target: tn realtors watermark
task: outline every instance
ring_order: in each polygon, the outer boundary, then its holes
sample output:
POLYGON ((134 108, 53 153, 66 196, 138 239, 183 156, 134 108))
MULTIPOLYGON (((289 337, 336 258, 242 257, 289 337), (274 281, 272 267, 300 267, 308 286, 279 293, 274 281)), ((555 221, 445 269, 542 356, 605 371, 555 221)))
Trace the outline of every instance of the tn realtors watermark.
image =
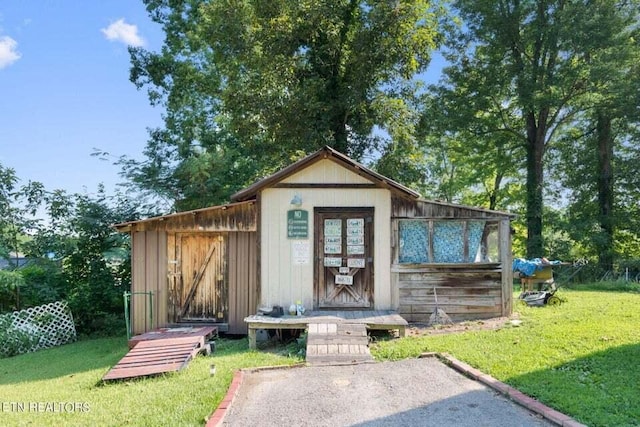
POLYGON ((25 413, 85 413, 91 410, 89 402, 4 402, 4 401, 0 403, 0 412, 25 413))

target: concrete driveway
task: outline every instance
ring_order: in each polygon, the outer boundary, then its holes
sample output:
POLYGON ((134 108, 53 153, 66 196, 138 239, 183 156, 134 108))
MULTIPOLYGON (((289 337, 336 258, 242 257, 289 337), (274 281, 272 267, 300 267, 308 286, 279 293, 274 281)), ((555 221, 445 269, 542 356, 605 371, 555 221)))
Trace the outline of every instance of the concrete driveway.
POLYGON ((389 426, 506 426, 548 426, 555 425, 515 403, 483 384, 465 377, 435 357, 388 362, 342 366, 318 366, 245 372, 233 403, 228 407, 222 425, 235 426, 364 426, 368 427, 389 426))

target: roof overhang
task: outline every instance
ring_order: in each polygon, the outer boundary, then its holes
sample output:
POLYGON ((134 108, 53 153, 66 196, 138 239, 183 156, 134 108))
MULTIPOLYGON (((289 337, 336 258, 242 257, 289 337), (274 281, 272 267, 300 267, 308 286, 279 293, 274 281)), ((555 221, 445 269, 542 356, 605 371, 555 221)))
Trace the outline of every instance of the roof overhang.
POLYGON ((254 200, 244 201, 245 202, 232 203, 193 210, 174 213, 155 217, 146 218, 141 220, 130 221, 112 225, 117 231, 125 233, 130 231, 132 227, 136 225, 168 220, 174 218, 194 216, 200 213, 205 213, 220 210, 232 209, 239 206, 253 204, 254 200))

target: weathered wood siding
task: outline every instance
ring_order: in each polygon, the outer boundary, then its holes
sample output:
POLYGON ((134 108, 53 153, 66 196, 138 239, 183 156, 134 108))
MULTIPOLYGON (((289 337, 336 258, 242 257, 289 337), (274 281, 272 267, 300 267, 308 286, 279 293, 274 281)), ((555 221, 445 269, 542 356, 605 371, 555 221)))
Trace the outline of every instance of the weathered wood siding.
POLYGON ((437 202, 392 198, 392 275, 393 303, 403 317, 409 321, 418 322, 427 322, 435 309, 434 287, 438 300, 438 305, 454 320, 478 319, 509 315, 512 310, 512 290, 510 216, 504 213, 437 202), (432 220, 479 219, 498 223, 500 254, 500 262, 488 263, 446 264, 398 264, 398 220, 411 218, 432 220))
POLYGON ((348 188, 348 184, 361 185, 372 184, 367 179, 329 160, 322 160, 281 181, 286 184, 296 184, 297 188, 268 188, 262 191, 260 196, 261 262, 261 294, 260 305, 268 307, 275 305, 289 306, 299 300, 308 308, 314 306, 314 258, 323 254, 314 254, 314 232, 313 216, 315 207, 374 207, 375 236, 374 249, 374 277, 375 309, 391 309, 391 282, 390 261, 391 257, 390 238, 391 190, 376 188, 348 188), (302 205, 298 208, 309 211, 309 221, 308 240, 310 251, 308 264, 294 266, 292 256, 292 245, 296 240, 287 240, 287 211, 293 208, 289 201, 297 194, 302 198, 302 205), (322 188, 312 187, 320 182, 329 187, 333 184, 344 186, 337 188, 322 188), (305 183, 311 184, 309 188, 305 188, 305 183))
POLYGON ((155 231, 131 232, 132 246, 132 282, 131 287, 133 294, 131 298, 131 318, 133 333, 138 334, 167 324, 168 298, 166 283, 167 271, 167 242, 166 233, 155 231), (152 292, 152 306, 149 305, 148 295, 138 294, 138 292, 152 292), (154 316, 151 324, 151 312, 154 316))
POLYGON ((219 233, 170 233, 168 238, 169 246, 169 323, 195 320, 227 324, 227 332, 233 334, 243 334, 248 331, 243 318, 255 313, 257 304, 257 291, 256 232, 223 232, 219 233), (189 308, 188 315, 183 318, 179 317, 190 288, 185 285, 183 277, 192 278, 200 266, 210 245, 215 245, 215 251, 209 262, 201 282, 194 294, 194 308, 189 308))
MULTIPOLYGON (((153 292, 153 324, 149 321, 151 309, 146 295, 132 295, 131 315, 134 333, 141 333, 178 322, 201 321, 221 324, 229 333, 242 334, 248 332, 243 318, 254 313, 258 304, 256 209, 254 202, 245 202, 178 214, 131 223, 129 229, 132 239, 132 292, 153 292), (214 243, 216 247, 193 296, 192 305, 181 319, 182 304, 188 295, 186 284, 190 284, 206 257, 207 251, 214 243)), ((125 225, 119 228, 124 231, 125 225)))
POLYGON ((223 322, 227 316, 228 296, 228 286, 226 249, 226 233, 212 233, 199 232, 195 233, 170 233, 168 237, 169 293, 169 318, 170 322, 197 321, 223 322))
MULTIPOLYGON (((145 230, 176 232, 209 231, 213 232, 230 231, 256 231, 256 202, 250 201, 178 213, 150 219, 138 221, 130 224, 131 231, 147 231, 145 230)), ((121 231, 126 231, 126 224, 118 226, 121 231)))
POLYGON ((405 198, 393 197, 392 202, 392 211, 391 216, 396 219, 401 218, 451 219, 498 219, 507 217, 506 214, 499 212, 494 212, 477 208, 434 201, 422 200, 413 200, 405 198))
POLYGON ((463 320, 503 316, 502 301, 502 273, 500 265, 480 264, 461 264, 454 266, 436 266, 417 268, 395 267, 394 272, 397 276, 400 301, 398 311, 406 320, 414 322, 428 322, 430 316, 435 310, 435 301, 434 288, 437 295, 438 305, 443 310, 454 320, 463 320))

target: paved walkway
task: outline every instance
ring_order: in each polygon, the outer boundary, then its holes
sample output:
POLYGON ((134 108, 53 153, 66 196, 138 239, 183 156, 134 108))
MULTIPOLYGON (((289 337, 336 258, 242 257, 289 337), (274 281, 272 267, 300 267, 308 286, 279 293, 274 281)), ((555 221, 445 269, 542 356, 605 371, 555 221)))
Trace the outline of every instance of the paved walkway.
POLYGON ((399 361, 336 366, 318 366, 278 369, 238 371, 227 396, 209 420, 206 426, 235 425, 285 426, 354 426, 373 427, 407 425, 415 426, 508 427, 514 426, 533 427, 558 425, 576 427, 581 425, 569 417, 549 408, 496 380, 454 359, 447 360, 451 367, 441 361, 439 356, 399 361), (466 370, 466 375, 462 375, 458 370, 466 370), (475 381, 468 376, 480 379, 475 381))

